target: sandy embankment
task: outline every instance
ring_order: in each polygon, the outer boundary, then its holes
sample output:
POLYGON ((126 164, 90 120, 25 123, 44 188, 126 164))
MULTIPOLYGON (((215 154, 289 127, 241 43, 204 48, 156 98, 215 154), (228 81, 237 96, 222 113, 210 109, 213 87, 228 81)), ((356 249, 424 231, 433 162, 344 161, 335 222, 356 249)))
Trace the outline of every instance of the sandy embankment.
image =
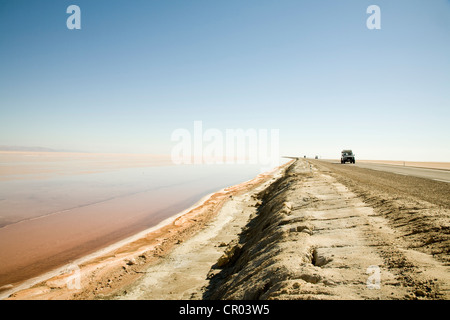
POLYGON ((92 299, 109 297, 131 284, 144 275, 149 266, 154 265, 173 250, 174 246, 181 243, 199 231, 205 228, 209 222, 231 198, 257 188, 263 184, 273 180, 273 176, 281 173, 286 164, 270 172, 261 174, 251 180, 235 186, 227 188, 204 198, 198 204, 174 217, 165 220, 157 226, 86 257, 73 262, 69 265, 29 281, 23 285, 18 290, 2 292, 1 298, 18 299, 92 299), (77 279, 81 281, 78 285, 77 279))

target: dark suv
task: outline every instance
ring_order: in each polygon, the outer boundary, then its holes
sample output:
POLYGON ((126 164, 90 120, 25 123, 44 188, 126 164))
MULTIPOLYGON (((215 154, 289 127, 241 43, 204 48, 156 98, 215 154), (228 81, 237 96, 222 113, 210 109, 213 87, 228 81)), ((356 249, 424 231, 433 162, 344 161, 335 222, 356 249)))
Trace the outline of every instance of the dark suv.
POLYGON ((355 163, 355 157, 351 150, 343 150, 341 153, 341 164, 344 164, 346 162, 355 163))

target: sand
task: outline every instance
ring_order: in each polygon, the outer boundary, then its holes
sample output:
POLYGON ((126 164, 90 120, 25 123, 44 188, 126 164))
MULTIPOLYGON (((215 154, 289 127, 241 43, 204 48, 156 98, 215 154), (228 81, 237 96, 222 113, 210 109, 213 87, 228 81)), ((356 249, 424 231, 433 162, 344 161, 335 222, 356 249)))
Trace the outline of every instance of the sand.
POLYGON ((238 239, 240 234, 247 223, 256 213, 258 206, 256 195, 282 176, 284 170, 278 170, 262 183, 253 186, 244 192, 236 193, 226 201, 217 213, 200 232, 175 247, 173 251, 163 257, 156 263, 145 270, 145 274, 137 281, 123 288, 114 294, 103 297, 109 299, 132 300, 160 300, 179 300, 202 299, 203 288, 208 285, 210 278, 214 276, 214 270, 210 271, 212 265, 217 262, 231 244, 238 239))

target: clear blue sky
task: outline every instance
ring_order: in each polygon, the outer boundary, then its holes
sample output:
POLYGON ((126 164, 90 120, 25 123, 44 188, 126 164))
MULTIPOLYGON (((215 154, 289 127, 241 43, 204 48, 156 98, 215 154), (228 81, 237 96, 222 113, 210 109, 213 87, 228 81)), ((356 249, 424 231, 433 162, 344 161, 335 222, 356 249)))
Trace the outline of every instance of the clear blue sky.
POLYGON ((350 1, 248 0, 80 1, 42 1, 0 0, 0 145, 33 146, 94 152, 170 153, 173 144, 170 140, 171 133, 178 128, 193 130, 193 121, 202 120, 204 128, 279 129, 281 154, 331 157, 337 158, 341 149, 351 147, 360 159, 385 159, 450 161, 450 0, 401 1, 359 0, 350 1), (366 28, 367 6, 375 4, 381 8, 381 30, 370 30, 366 28), (68 30, 66 7, 76 3, 81 9, 81 30, 68 30))

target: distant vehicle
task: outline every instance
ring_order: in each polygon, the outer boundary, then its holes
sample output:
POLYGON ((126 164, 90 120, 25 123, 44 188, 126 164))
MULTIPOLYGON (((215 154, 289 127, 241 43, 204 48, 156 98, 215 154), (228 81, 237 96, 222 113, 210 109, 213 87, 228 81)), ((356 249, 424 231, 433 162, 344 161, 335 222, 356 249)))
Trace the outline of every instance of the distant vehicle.
POLYGON ((316 154, 315 159, 318 159, 318 156, 316 154))
POLYGON ((341 153, 341 164, 345 164, 346 162, 355 163, 355 156, 352 151, 353 150, 343 150, 341 153))

